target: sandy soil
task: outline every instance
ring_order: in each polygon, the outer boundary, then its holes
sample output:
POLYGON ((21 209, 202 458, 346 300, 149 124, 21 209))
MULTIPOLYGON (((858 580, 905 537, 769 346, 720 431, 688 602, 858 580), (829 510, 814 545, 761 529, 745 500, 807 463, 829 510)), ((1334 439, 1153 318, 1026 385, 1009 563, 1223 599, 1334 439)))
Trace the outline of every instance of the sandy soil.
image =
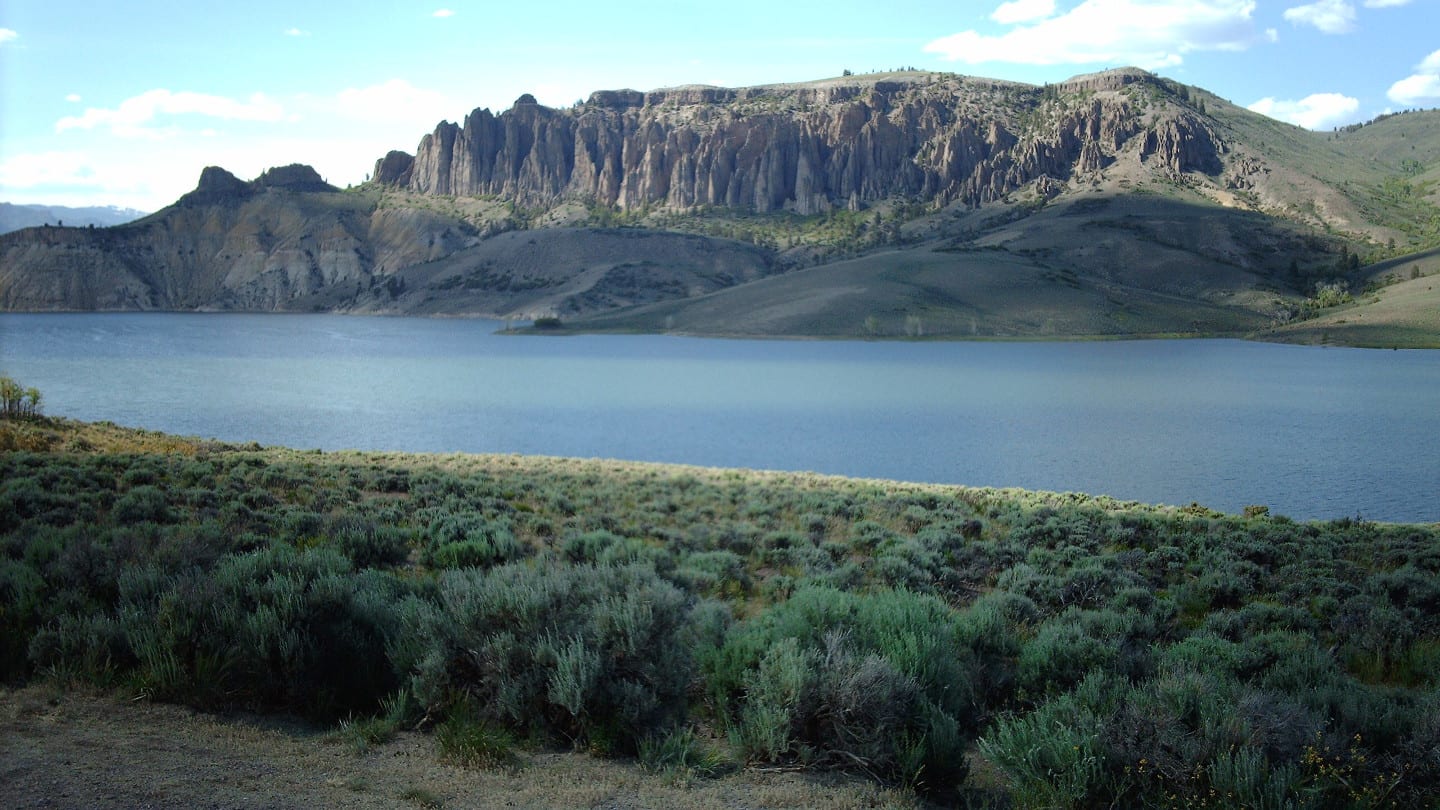
POLYGON ((402 732, 394 741, 360 752, 340 736, 293 721, 268 717, 207 715, 181 707, 127 701, 113 696, 33 686, 18 690, 0 690, 0 808, 412 808, 416 807, 477 808, 767 808, 792 807, 861 808, 915 808, 914 798, 853 780, 779 772, 747 771, 712 780, 685 780, 647 773, 632 763, 607 761, 572 753, 529 753, 520 770, 484 771, 440 763, 431 735, 402 732))

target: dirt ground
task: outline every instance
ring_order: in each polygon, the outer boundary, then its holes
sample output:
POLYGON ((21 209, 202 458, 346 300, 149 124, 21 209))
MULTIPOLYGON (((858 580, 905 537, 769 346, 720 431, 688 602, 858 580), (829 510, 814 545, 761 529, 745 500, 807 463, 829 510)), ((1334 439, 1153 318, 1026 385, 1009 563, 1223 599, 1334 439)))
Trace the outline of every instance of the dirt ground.
POLYGON ((210 715, 175 706, 127 701, 121 697, 41 686, 0 691, 0 806, 17 810, 32 808, 593 808, 611 810, 638 808, 916 808, 913 797, 854 780, 780 772, 746 771, 711 780, 686 780, 647 773, 632 763, 602 760, 576 753, 528 753, 521 769, 488 771, 457 767, 440 762, 432 735, 402 732, 395 740, 360 752, 341 736, 294 721, 267 717, 210 715))

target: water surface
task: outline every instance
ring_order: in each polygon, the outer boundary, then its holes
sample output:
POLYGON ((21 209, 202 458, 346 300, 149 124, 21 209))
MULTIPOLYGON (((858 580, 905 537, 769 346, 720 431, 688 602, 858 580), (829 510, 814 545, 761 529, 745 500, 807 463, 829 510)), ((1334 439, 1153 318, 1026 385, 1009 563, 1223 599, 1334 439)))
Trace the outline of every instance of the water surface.
POLYGON ((309 448, 523 453, 810 471, 917 481, 1087 492, 1157 503, 1200 503, 1231 512, 1256 503, 1300 519, 1354 516, 1383 520, 1440 521, 1440 353, 1285 346, 1222 340, 1047 343, 742 341, 653 336, 510 337, 492 334, 499 325, 489 321, 299 315, 167 314, 0 315, 0 371, 44 392, 46 413, 220 439, 309 448))

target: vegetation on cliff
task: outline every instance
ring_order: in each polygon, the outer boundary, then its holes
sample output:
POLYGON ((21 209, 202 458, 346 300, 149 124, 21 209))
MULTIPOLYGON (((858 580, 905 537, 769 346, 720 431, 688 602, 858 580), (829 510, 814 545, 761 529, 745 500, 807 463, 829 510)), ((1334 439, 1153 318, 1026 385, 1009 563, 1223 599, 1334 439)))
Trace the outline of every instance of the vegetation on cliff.
POLYGON ((1254 507, 1244 517, 1063 495, 608 462, 513 457, 330 453, 233 447, 41 418, 0 421, 0 623, 0 659, 11 682, 45 676, 93 682, 160 701, 300 712, 325 721, 345 720, 360 744, 402 725, 433 728, 456 762, 501 763, 519 747, 571 747, 701 774, 734 764, 849 770, 942 799, 1032 808, 1113 806, 1416 807, 1440 799, 1440 534, 1434 526, 1380 525, 1358 519, 1300 524, 1254 507))

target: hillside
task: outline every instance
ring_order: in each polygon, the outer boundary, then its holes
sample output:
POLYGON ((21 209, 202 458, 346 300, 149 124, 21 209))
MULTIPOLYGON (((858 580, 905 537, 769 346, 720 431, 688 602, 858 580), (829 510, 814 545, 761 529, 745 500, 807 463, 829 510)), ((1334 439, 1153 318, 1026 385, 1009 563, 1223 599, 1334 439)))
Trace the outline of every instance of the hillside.
MULTIPOLYGON (((574 328, 776 335, 1001 337, 1235 334, 1304 339, 1294 320, 1314 316, 1319 284, 1361 292, 1371 265, 1440 245, 1440 112, 1406 113, 1334 133, 1312 132, 1264 118, 1200 90, 1130 68, 1041 87, 941 73, 901 72, 735 89, 691 86, 650 91, 602 91, 568 109, 547 109, 525 95, 506 111, 477 110, 460 123, 443 122, 410 154, 395 151, 377 161, 371 183, 342 193, 300 166, 246 183, 215 168, 179 203, 137 223, 101 232, 43 227, 0 237, 0 309, 226 309, 561 317, 574 328)), ((1392 286, 1388 307, 1422 314, 1390 321, 1419 332, 1368 334, 1370 343, 1440 344, 1423 315, 1432 302, 1405 284, 1392 286)), ((1328 339, 1344 342, 1351 331, 1327 330, 1328 339)))
POLYGON ((922 797, 950 807, 1433 807, 1440 796, 1440 527, 1345 520, 1299 523, 1252 506, 1241 516, 1084 496, 609 461, 527 457, 300 451, 219 444, 59 419, 0 419, 0 681, 0 738, 5 806, 230 805, 612 806, 785 806, 921 806, 922 797), (839 772, 892 788, 827 787, 793 776, 839 772), (246 719, 240 726, 149 703, 172 703, 246 719), (64 684, 108 691, 110 703, 60 691, 64 684), (685 795, 658 787, 633 766, 687 786, 685 795))

